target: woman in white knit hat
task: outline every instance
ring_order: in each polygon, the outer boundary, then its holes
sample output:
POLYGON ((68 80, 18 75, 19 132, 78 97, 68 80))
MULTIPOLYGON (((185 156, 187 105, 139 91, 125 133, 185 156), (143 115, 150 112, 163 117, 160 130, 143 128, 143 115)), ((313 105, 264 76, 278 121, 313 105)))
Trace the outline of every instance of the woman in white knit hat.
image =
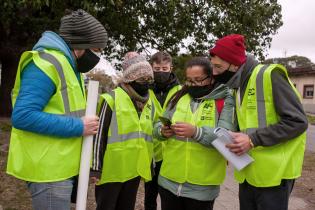
POLYGON ((156 115, 155 109, 148 93, 149 86, 153 81, 153 72, 151 67, 144 57, 134 52, 128 52, 125 57, 122 65, 123 69, 123 77, 120 86, 109 93, 101 95, 99 104, 100 128, 94 140, 94 152, 91 176, 98 180, 95 189, 97 208, 99 210, 133 210, 135 205, 137 191, 139 183, 141 179, 147 181, 151 179, 151 163, 153 152, 152 138, 153 122, 156 115))

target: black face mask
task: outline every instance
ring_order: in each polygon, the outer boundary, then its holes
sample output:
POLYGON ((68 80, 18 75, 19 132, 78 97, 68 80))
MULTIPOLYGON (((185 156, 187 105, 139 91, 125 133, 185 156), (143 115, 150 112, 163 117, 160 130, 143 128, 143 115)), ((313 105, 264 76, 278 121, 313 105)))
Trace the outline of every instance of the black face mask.
POLYGON ((91 50, 87 49, 81 57, 76 59, 77 63, 77 67, 79 72, 81 73, 85 73, 93 69, 99 61, 100 59, 97 55, 92 52, 91 50))
POLYGON ((155 83, 159 84, 166 85, 166 84, 169 80, 170 78, 171 72, 154 72, 154 79, 155 83))
POLYGON ((217 75, 213 75, 213 77, 217 83, 218 82, 224 84, 228 82, 235 74, 237 72, 233 72, 231 71, 227 70, 225 71, 221 74, 217 75))
POLYGON ((129 83, 132 88, 141 96, 146 96, 148 93, 149 85, 148 83, 142 84, 138 83, 134 81, 130 83, 129 83))
POLYGON ((187 92, 189 93, 192 98, 200 98, 210 93, 212 89, 211 86, 212 85, 206 85, 202 86, 188 86, 187 92))

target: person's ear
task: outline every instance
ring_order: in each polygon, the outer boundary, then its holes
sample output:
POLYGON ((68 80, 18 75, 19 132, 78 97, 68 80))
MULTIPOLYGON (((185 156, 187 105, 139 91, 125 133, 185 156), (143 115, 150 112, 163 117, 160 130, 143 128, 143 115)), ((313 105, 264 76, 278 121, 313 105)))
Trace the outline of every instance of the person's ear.
POLYGON ((239 66, 236 66, 232 64, 231 65, 229 69, 230 71, 235 72, 239 69, 239 66))

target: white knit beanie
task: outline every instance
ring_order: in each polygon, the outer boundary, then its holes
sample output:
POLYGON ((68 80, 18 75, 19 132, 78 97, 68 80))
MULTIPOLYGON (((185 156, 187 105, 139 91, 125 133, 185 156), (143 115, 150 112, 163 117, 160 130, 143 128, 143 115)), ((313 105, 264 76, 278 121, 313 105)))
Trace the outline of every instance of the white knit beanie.
POLYGON ((128 83, 136 80, 143 77, 147 77, 153 79, 153 72, 152 68, 150 64, 146 59, 145 57, 135 52, 129 52, 124 56, 124 60, 122 64, 123 72, 123 82, 128 83))

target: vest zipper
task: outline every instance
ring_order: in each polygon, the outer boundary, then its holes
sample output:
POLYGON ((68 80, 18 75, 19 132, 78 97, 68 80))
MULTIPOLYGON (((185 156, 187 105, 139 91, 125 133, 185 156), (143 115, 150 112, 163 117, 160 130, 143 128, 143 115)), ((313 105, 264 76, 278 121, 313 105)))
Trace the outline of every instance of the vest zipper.
POLYGON ((182 184, 179 184, 177 191, 177 196, 181 196, 182 184))

